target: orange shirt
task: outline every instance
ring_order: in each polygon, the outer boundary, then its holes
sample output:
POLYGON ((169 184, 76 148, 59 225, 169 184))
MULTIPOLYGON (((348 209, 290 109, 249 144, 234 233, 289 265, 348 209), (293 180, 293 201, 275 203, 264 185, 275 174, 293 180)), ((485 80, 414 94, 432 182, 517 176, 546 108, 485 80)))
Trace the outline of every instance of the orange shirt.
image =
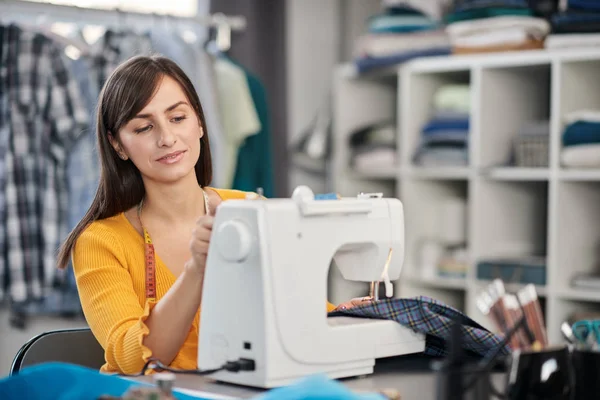
MULTIPOLYGON (((157 298, 155 302, 145 300, 145 276, 144 239, 131 224, 123 213, 116 216, 95 222, 89 225, 78 239, 72 257, 74 270, 81 303, 87 321, 93 333, 105 351, 105 364, 101 367, 102 372, 136 373, 142 370, 145 363, 152 355, 151 350, 143 345, 143 340, 150 332, 145 323, 153 307, 167 292, 177 279, 157 256, 156 263, 156 286, 157 298)), ((172 367, 180 369, 197 369, 197 359, 200 309, 196 315, 183 345, 171 364, 172 367)), ((246 192, 214 189, 224 201, 245 198, 246 192)), ((328 312, 335 307, 331 304, 327 303, 328 312)))

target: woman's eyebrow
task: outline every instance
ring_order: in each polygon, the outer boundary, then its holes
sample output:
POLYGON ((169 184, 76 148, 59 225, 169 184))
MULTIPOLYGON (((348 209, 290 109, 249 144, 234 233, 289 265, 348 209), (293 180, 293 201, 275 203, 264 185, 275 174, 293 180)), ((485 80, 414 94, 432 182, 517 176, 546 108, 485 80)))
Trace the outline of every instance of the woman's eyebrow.
MULTIPOLYGON (((180 101, 168 107, 165 111, 165 113, 167 113, 173 110, 181 105, 190 105, 186 102, 184 101, 180 101)), ((139 114, 135 116, 134 119, 144 119, 149 118, 153 115, 151 114, 139 114)))

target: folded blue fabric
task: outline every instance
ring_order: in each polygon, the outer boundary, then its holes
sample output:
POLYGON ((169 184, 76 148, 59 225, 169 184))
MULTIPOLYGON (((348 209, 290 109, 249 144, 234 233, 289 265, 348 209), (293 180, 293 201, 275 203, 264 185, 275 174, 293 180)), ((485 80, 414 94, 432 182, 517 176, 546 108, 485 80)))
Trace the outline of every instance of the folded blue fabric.
POLYGON ((253 398, 256 400, 278 400, 280 399, 293 400, 384 400, 384 396, 376 393, 355 393, 339 382, 329 379, 323 375, 316 375, 301 380, 296 383, 286 387, 277 388, 253 398))
POLYGON ((458 12, 472 10, 476 9, 493 7, 500 8, 528 8, 529 6, 526 0, 469 0, 461 3, 455 7, 454 12, 458 12))
POLYGON ((465 131, 469 131, 470 122, 469 119, 462 119, 440 118, 432 118, 422 129, 422 134, 429 134, 434 133, 438 131, 458 130, 465 131))
POLYGON ((600 123, 583 121, 578 121, 567 126, 564 130, 562 140, 563 142, 563 146, 567 146, 587 144, 595 144, 600 143, 600 123))
POLYGON ((568 0, 568 6, 567 6, 569 10, 595 11, 600 11, 600 0, 568 0))
POLYGON ((568 11, 554 14, 550 19, 553 33, 596 33, 600 32, 600 11, 592 10, 587 12, 581 11, 574 11, 570 10, 568 11))
POLYGON ((368 57, 355 59, 354 63, 359 73, 365 73, 375 69, 382 68, 399 64, 418 58, 424 57, 441 56, 449 55, 453 52, 450 47, 435 47, 437 48, 423 49, 417 49, 413 51, 408 51, 382 57, 368 57))

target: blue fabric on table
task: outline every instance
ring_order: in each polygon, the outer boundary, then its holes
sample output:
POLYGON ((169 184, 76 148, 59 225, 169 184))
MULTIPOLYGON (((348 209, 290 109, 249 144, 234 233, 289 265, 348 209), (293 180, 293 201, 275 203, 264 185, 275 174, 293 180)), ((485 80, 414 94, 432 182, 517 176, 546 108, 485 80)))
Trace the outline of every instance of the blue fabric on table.
MULTIPOLYGON (((62 363, 46 363, 25 368, 15 375, 0 380, 0 399, 5 400, 13 399, 42 400, 95 400, 102 395, 120 396, 133 387, 143 384, 114 375, 103 374, 96 370, 74 365, 62 363)), ((177 394, 177 400, 197 400, 201 398, 181 394, 177 394)))
POLYGON ((323 375, 315 375, 298 381, 298 382, 289 386, 275 389, 253 398, 255 400, 277 400, 281 399, 292 400, 322 400, 326 399, 331 400, 385 400, 382 395, 375 393, 355 393, 339 382, 329 379, 323 375))
MULTIPOLYGON (((121 396, 133 387, 151 386, 147 383, 142 383, 114 375, 107 375, 95 370, 79 366, 62 363, 46 363, 25 368, 16 375, 0 379, 0 400, 95 400, 102 395, 121 396)), ((316 375, 301 379, 288 386, 270 390, 254 397, 257 400, 276 400, 280 399, 293 400, 331 399, 346 400, 384 400, 384 396, 374 393, 355 393, 342 384, 323 375, 316 375)), ((175 398, 179 400, 203 400, 208 398, 183 394, 174 389, 173 393, 175 398)))

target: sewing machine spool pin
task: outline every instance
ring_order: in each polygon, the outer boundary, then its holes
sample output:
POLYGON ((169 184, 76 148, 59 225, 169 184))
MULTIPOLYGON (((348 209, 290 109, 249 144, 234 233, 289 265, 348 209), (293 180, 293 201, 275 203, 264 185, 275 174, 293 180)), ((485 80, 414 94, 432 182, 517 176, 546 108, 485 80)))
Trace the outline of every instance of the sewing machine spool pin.
POLYGON ((369 297, 374 301, 378 301, 379 299, 379 288, 380 282, 378 281, 374 281, 370 283, 370 292, 369 297))

